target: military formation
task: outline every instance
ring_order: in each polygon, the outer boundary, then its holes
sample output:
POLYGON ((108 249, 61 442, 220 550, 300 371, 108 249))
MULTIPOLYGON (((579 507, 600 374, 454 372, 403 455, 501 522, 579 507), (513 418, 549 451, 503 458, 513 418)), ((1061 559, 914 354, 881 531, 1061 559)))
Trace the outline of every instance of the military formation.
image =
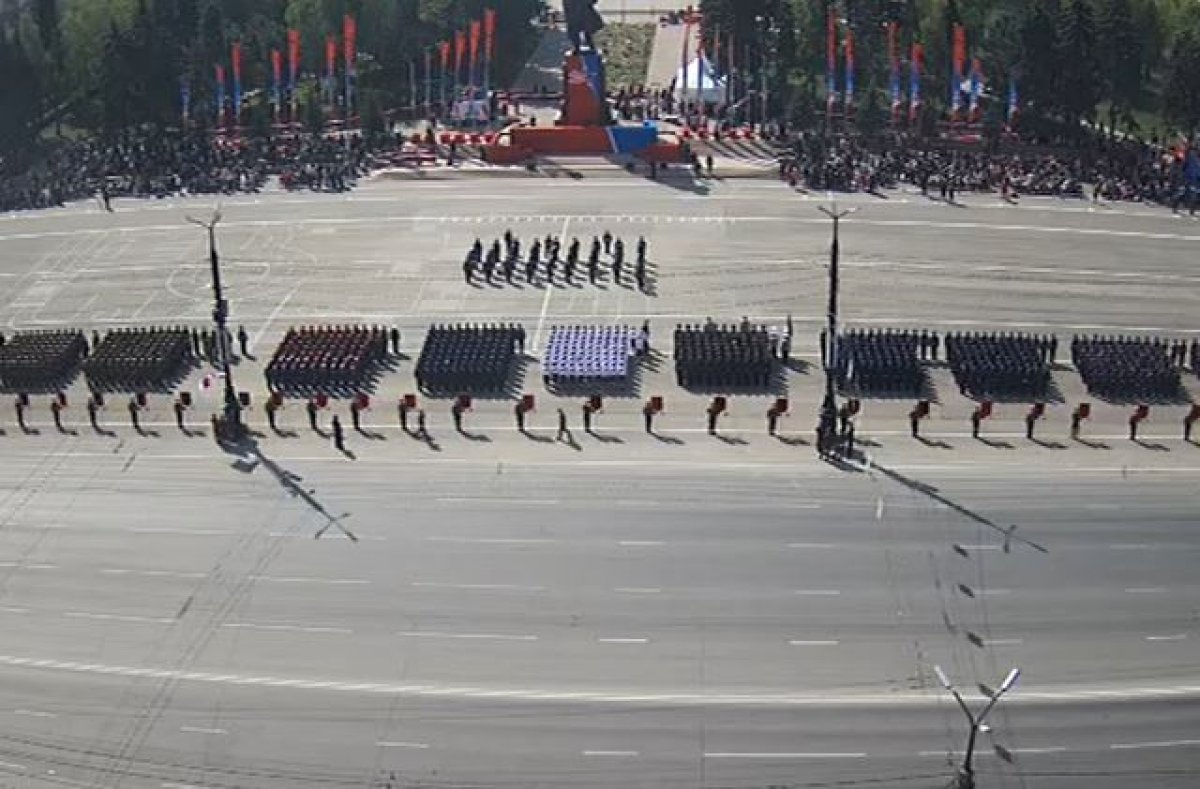
POLYGON ((961 392, 966 395, 980 400, 1018 398, 1041 400, 1045 398, 1051 383, 1050 365, 1053 361, 1057 343, 1056 338, 1012 333, 949 333, 945 339, 946 357, 961 392))
POLYGON ((434 325, 429 330, 415 369, 415 377, 419 389, 426 393, 502 392, 506 389, 518 355, 525 352, 526 333, 523 326, 490 324, 486 325, 434 325))
MULTIPOLYGON (((1120 337, 1076 337, 1071 342, 1071 357, 1089 391, 1099 396, 1114 400, 1148 400, 1171 399, 1178 396, 1180 389, 1180 371, 1188 354, 1188 346, 1181 341, 1169 342, 1163 339, 1120 337)), ((1192 369, 1196 370, 1197 344, 1194 340, 1191 345, 1192 369)))
POLYGON ((190 333, 185 327, 166 328, 117 329, 109 332, 102 338, 96 336, 91 353, 82 366, 91 391, 144 391, 168 387, 180 378, 195 361, 190 333))
POLYGON ((523 283, 534 286, 562 284, 569 286, 584 282, 595 285, 607 282, 620 287, 632 287, 645 294, 650 291, 648 244, 643 236, 627 248, 626 242, 607 231, 601 236, 593 236, 585 255, 580 238, 572 238, 564 252, 561 240, 551 235, 534 239, 526 245, 508 229, 502 239, 496 239, 487 248, 481 240, 477 238, 463 260, 463 278, 469 284, 485 283, 490 285, 523 283))
POLYGON ((840 336, 837 352, 838 358, 837 372, 840 385, 846 390, 861 395, 879 394, 888 395, 920 396, 924 385, 924 374, 919 361, 926 359, 936 359, 939 342, 937 333, 871 329, 867 331, 851 330, 840 336))
POLYGON ((780 351, 778 342, 773 342, 772 335, 765 327, 754 325, 745 319, 738 325, 719 325, 710 318, 704 325, 678 325, 674 332, 676 381, 682 387, 688 389, 719 390, 742 389, 770 389, 775 381, 780 351))
POLYGON ((0 385, 12 390, 25 391, 38 391, 59 386, 73 377, 79 365, 88 354, 89 348, 83 332, 75 330, 19 332, 7 340, 0 334, 0 385))
MULTIPOLYGON (((382 327, 354 326, 289 328, 266 368, 266 380, 274 391, 317 391, 329 393, 362 391, 370 387, 372 379, 387 356, 389 332, 382 327)), ((393 349, 398 345, 398 332, 394 329, 393 349)))

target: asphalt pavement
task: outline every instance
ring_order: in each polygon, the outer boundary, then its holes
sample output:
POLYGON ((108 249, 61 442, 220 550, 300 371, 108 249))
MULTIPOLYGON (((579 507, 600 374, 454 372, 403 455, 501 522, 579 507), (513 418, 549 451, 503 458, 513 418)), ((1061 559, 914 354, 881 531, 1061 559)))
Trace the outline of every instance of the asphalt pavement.
MULTIPOLYGON (((593 436, 576 429, 575 446, 553 441, 551 396, 529 375, 540 402, 529 437, 514 431, 505 402, 479 402, 464 436, 451 432, 440 402, 431 405, 434 447, 399 432, 390 405, 411 383, 404 359, 344 456, 308 430, 294 404, 283 415, 290 438, 263 431, 254 451, 223 452, 207 435, 181 436, 158 394, 143 436, 106 414, 110 435, 94 435, 71 406, 72 436, 53 431, 39 400, 36 435, 21 434, 4 408, 0 484, 0 784, 24 787, 565 786, 944 786, 966 738, 966 723, 931 671, 940 664, 977 705, 1013 665, 1024 673, 979 740, 981 787, 1190 787, 1200 769, 1198 452, 1176 436, 1177 405, 1155 406, 1146 447, 1122 438, 1123 406, 1099 404, 1093 447, 1066 441, 1060 418, 1042 446, 1017 437, 1021 404, 1001 407, 990 445, 964 436, 966 402, 941 374, 933 445, 907 438, 901 402, 864 405, 865 456, 841 468, 818 460, 806 441, 821 381, 813 368, 790 372, 788 442, 765 437, 759 410, 767 398, 738 400, 719 437, 707 437, 698 418, 705 397, 671 390, 667 371, 648 372, 637 393, 608 405, 593 436), (638 398, 662 388, 670 404, 658 437, 641 433, 638 398)), ((405 356, 414 357, 429 322, 524 321, 534 339, 562 322, 651 324, 665 359, 675 322, 795 319, 801 360, 814 364, 829 230, 815 210, 822 198, 759 182, 699 184, 684 190, 621 176, 582 183, 371 184, 348 196, 272 195, 226 199, 220 237, 235 322, 247 325, 257 357, 238 366, 258 404, 261 364, 289 324, 369 321, 403 328, 405 356), (489 239, 510 226, 523 235, 647 234, 659 278, 653 296, 622 288, 471 288, 460 281, 460 258, 476 235, 489 239)), ((1196 335, 1191 266, 1200 226, 1149 207, 1034 200, 1012 207, 984 197, 951 207, 910 193, 839 199, 860 209, 844 227, 845 315, 851 324, 1196 335)), ((118 203, 112 216, 92 205, 0 218, 0 317, 14 328, 202 323, 209 311, 203 239, 183 222, 207 203, 182 199, 118 203)), ((1083 396, 1073 370, 1056 370, 1066 405, 1083 396)), ((196 427, 216 402, 197 388, 196 427)))

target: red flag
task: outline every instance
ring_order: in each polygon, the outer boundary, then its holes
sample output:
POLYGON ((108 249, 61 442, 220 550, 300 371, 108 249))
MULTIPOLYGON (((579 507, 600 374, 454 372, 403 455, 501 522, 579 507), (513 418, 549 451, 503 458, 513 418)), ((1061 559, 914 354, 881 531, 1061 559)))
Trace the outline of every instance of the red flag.
POLYGON ((289 75, 293 90, 294 88, 299 68, 301 41, 300 32, 290 28, 287 32, 289 75))
POLYGON ((953 62, 954 72, 957 78, 961 80, 966 60, 966 37, 965 28, 962 24, 956 23, 953 29, 953 62))
POLYGON ((277 49, 272 49, 270 54, 271 60, 274 83, 277 88, 280 84, 282 75, 282 53, 277 49))
POLYGON ((477 60, 479 51, 481 32, 481 25, 480 21, 476 20, 471 22, 470 27, 470 60, 473 67, 477 60))
POLYGON ((466 33, 460 30, 455 33, 455 70, 456 74, 461 73, 463 61, 466 53, 467 43, 466 33))
POLYGON ((242 51, 240 42, 233 42, 231 52, 232 71, 235 82, 240 82, 242 71, 242 51))
POLYGON ((494 56, 496 27, 497 23, 497 12, 493 9, 488 8, 484 12, 485 51, 487 60, 491 60, 494 56))
POLYGON ((357 26, 356 22, 353 16, 349 15, 345 15, 343 21, 343 32, 344 58, 348 73, 354 74, 356 61, 356 48, 357 26))
POLYGON ((446 71, 449 67, 451 47, 449 42, 440 42, 439 47, 442 71, 446 71))
POLYGON ((336 70, 337 54, 337 37, 331 34, 326 37, 325 57, 326 63, 326 74, 327 78, 332 79, 336 70))

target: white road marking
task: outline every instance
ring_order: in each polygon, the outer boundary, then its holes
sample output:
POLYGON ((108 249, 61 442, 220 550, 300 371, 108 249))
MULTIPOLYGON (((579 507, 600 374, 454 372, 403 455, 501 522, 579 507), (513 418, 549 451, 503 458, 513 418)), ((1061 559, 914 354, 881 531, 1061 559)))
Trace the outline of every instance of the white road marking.
POLYGON ((1044 747, 1016 748, 1010 750, 1012 753, 1025 755, 1040 754, 1059 753, 1066 752, 1068 749, 1062 746, 1048 746, 1044 747))
POLYGON ((1165 587, 1127 587, 1124 591, 1130 594, 1157 594, 1165 592, 1165 587))
POLYGON ((1150 544, 1140 543, 1114 543, 1107 546, 1112 550, 1146 550, 1151 548, 1150 544))
POLYGON ((4 761, 0 761, 0 769, 3 769, 17 771, 24 771, 28 769, 25 765, 4 761))
POLYGON ((637 637, 601 637, 596 639, 598 643, 619 644, 645 644, 650 642, 650 639, 637 637))
MULTIPOLYGON (((500 699, 536 702, 561 702, 618 705, 647 705, 681 707, 738 706, 777 708, 812 707, 862 707, 891 706, 928 707, 943 704, 941 700, 922 692, 847 695, 799 694, 648 693, 643 691, 620 689, 579 691, 530 688, 494 688, 433 684, 402 684, 252 676, 159 668, 96 664, 0 654, 0 666, 35 670, 132 677, 244 686, 281 687, 346 693, 443 699, 500 699)), ((1116 700, 1139 700, 1200 696, 1200 684, 1156 688, 1116 688, 1105 690, 1038 691, 1026 690, 1009 700, 1009 704, 1053 702, 1065 703, 1099 699, 1116 700)))
POLYGON ((72 611, 64 612, 64 616, 71 618, 75 618, 105 621, 117 621, 131 623, 172 624, 177 620, 170 618, 158 618, 142 616, 72 611))
POLYGON ((395 634, 403 637, 426 638, 437 638, 479 640, 516 641, 529 642, 538 640, 538 636, 525 634, 505 634, 455 633, 439 631, 400 631, 395 634))
POLYGON ((1174 642, 1186 640, 1188 635, 1184 634, 1170 634, 1172 635, 1152 636, 1146 636, 1145 640, 1152 642, 1174 642))
POLYGON ((618 542, 618 545, 622 547, 659 547, 667 545, 665 541, 635 540, 623 540, 618 542))
POLYGON ((793 594, 801 596, 838 596, 841 594, 840 590, 822 589, 812 589, 808 590, 794 590, 793 594))
POLYGON ((806 759, 852 759, 865 758, 867 754, 862 752, 820 753, 781 753, 751 752, 705 752, 702 757, 709 759, 749 759, 770 760, 774 759, 781 760, 806 759))
POLYGON ((0 612, 20 615, 29 613, 29 609, 25 608, 4 606, 0 606, 0 612))
POLYGON ((377 743, 377 747, 386 748, 426 749, 430 748, 429 744, 423 743, 396 741, 381 741, 377 743))
POLYGON ((835 544, 829 543, 804 543, 798 542, 796 543, 788 543, 786 547, 797 549, 831 549, 837 547, 835 544))
MULTIPOLYGON (((527 347, 528 351, 535 354, 539 351, 552 295, 556 288, 547 283, 544 287, 544 295, 538 320, 531 344, 527 347)), ((559 247, 566 247, 567 235, 572 216, 566 216, 563 220, 563 224, 559 239, 559 247)))
POLYGON ((1012 646, 1021 645, 1024 643, 1024 639, 1018 638, 1010 638, 1008 639, 983 639, 982 642, 985 646, 1012 646))
POLYGON ((251 577, 256 581, 284 583, 308 583, 326 585, 368 585, 371 581, 364 579, 332 579, 308 577, 270 576, 259 575, 251 577))
POLYGON ((165 534, 191 536, 230 536, 235 533, 230 530, 208 529, 192 529, 170 528, 144 527, 131 527, 127 530, 132 533, 145 534, 165 534))
POLYGON ((196 733, 210 735, 224 735, 228 733, 226 729, 219 728, 197 727, 189 726, 181 726, 179 731, 187 733, 196 733))
POLYGON ((435 582, 412 582, 411 586, 417 588, 448 589, 471 591, 510 591, 533 592, 546 592, 548 588, 544 586, 509 584, 459 584, 435 582))
POLYGON ((581 752, 581 755, 591 757, 637 757, 640 755, 638 751, 626 750, 586 750, 581 752))
POLYGON ((331 634, 353 634, 352 630, 347 628, 326 626, 310 626, 279 624, 235 623, 223 623, 220 627, 234 629, 245 629, 269 631, 315 633, 331 634))
POLYGON ((661 588, 653 587, 618 587, 613 590, 614 592, 632 594, 657 594, 663 591, 661 588))
POLYGON ((1200 746, 1200 740, 1176 740, 1172 741, 1166 741, 1111 744, 1110 748, 1114 750, 1125 750, 1155 748, 1185 747, 1200 746))
POLYGON ((983 596, 1004 596, 1012 593, 1012 589, 1000 588, 994 589, 986 589, 976 590, 976 594, 983 596))
POLYGON ((489 544, 512 545, 539 544, 546 544, 556 542, 552 539, 538 538, 477 538, 455 537, 428 537, 424 539, 429 542, 436 542, 460 544, 489 544))
POLYGON ((142 577, 161 577, 191 579, 198 579, 206 577, 208 573, 198 572, 183 572, 159 570, 136 570, 120 568, 102 568, 99 573, 110 575, 134 575, 142 577))
POLYGON ((918 752, 918 756, 923 757, 952 757, 956 758, 963 755, 962 752, 945 750, 927 750, 918 752))
POLYGON ((789 640, 788 643, 791 646, 837 646, 840 642, 836 640, 789 640))
POLYGON ((52 719, 57 717, 57 714, 42 711, 23 709, 17 709, 12 713, 15 715, 21 716, 52 719))
POLYGON ((552 499, 534 499, 511 497, 507 498, 499 497, 492 498, 482 497, 440 497, 435 500, 440 503, 470 503, 523 505, 556 506, 560 504, 560 500, 552 499))
POLYGON ((32 564, 20 562, 0 562, 0 568, 15 568, 37 570, 50 570, 57 569, 57 565, 51 564, 32 564))

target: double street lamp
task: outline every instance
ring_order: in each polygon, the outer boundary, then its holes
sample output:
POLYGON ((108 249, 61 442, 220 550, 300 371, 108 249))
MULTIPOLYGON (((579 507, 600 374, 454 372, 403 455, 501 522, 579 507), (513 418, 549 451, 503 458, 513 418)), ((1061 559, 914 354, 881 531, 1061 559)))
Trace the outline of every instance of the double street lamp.
POLYGON ((220 426, 224 436, 231 440, 239 440, 245 431, 241 419, 241 407, 235 391, 230 360, 231 353, 227 323, 229 308, 223 293, 219 261, 215 238, 215 230, 222 217, 218 208, 210 220, 206 221, 187 216, 187 221, 204 228, 207 232, 214 303, 213 318, 216 329, 216 340, 221 363, 224 382, 224 396, 223 417, 220 426))
POLYGON ((973 713, 940 666, 934 665, 934 670, 940 683, 954 698, 968 720, 970 728, 963 761, 958 770, 953 789, 974 789, 975 785, 972 761, 978 733, 988 731, 986 719, 1001 697, 1015 685, 1020 675, 1020 669, 1015 667, 1011 669, 999 688, 990 694, 989 700, 978 713, 973 713))
POLYGON ((827 323, 823 350, 825 363, 825 393, 819 416, 820 433, 826 442, 830 441, 834 435, 837 421, 836 380, 839 362, 838 339, 838 317, 840 276, 839 267, 840 245, 839 237, 840 221, 857 210, 856 208, 839 210, 835 203, 829 208, 818 206, 819 210, 833 221, 833 233, 830 254, 827 323))

